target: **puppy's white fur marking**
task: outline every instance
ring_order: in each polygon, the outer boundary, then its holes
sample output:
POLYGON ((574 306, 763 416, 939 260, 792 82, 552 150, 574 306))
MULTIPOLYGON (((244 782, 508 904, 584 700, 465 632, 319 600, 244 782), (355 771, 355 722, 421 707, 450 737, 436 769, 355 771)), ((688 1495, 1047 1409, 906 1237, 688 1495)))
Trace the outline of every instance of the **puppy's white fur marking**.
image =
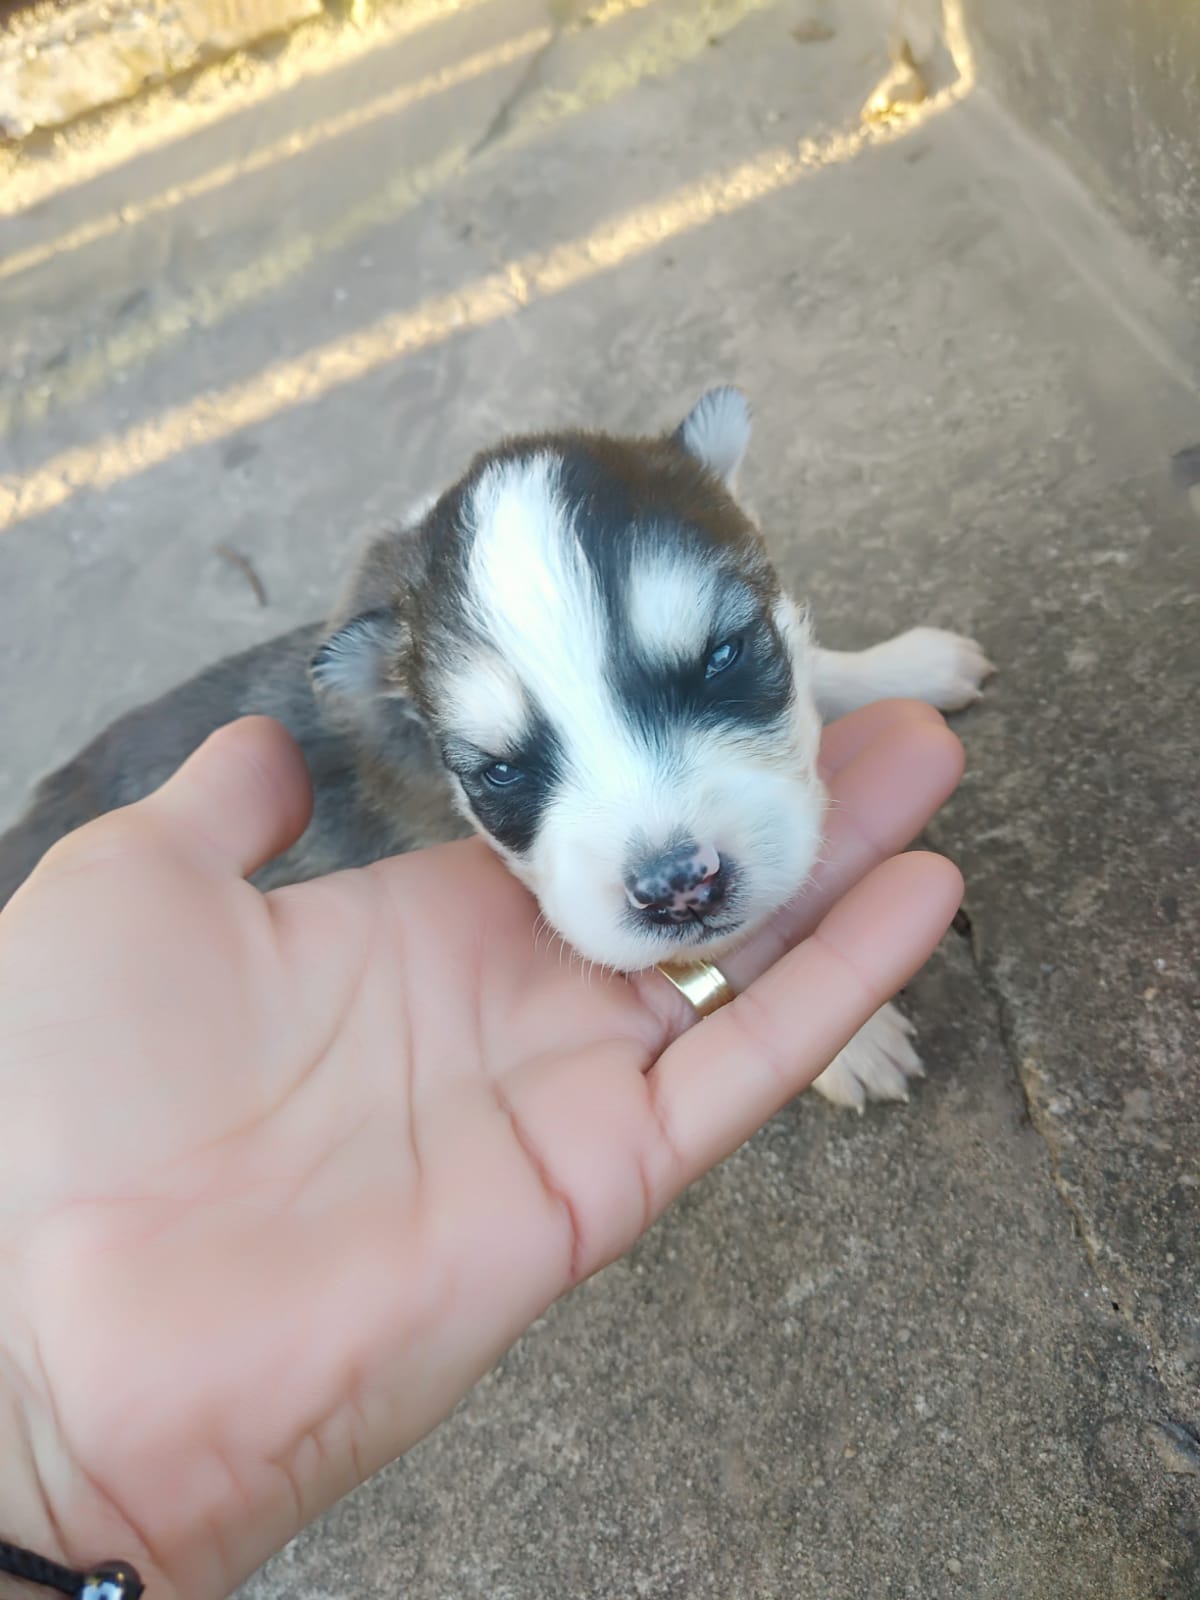
POLYGON ((821 715, 830 720, 882 698, 914 698, 946 711, 958 710, 980 699, 980 685, 994 669, 977 643, 969 638, 932 627, 918 627, 860 652, 817 651, 814 670, 814 688, 821 715))
POLYGON ((530 700, 570 741, 566 752, 573 765, 578 762, 583 738, 617 783, 633 781, 626 769, 628 739, 608 693, 602 603, 559 491, 559 462, 547 452, 532 457, 500 463, 486 470, 475 489, 469 514, 474 535, 470 559, 468 604, 474 620, 523 687, 530 700))
POLYGON ((630 575, 626 601, 632 636, 648 661, 667 664, 701 658, 708 642, 715 605, 715 576, 711 564, 676 553, 659 552, 640 559, 635 555, 630 575))
POLYGON ((447 718, 453 722, 459 735, 490 756, 500 759, 513 748, 520 739, 528 723, 528 702, 519 679, 507 661, 491 651, 478 651, 465 661, 447 681, 447 718))
POLYGON ((908 1101, 908 1080, 924 1075, 920 1060, 911 1041, 915 1030, 895 1005, 888 1002, 866 1023, 812 1086, 833 1104, 862 1112, 867 1100, 908 1101))

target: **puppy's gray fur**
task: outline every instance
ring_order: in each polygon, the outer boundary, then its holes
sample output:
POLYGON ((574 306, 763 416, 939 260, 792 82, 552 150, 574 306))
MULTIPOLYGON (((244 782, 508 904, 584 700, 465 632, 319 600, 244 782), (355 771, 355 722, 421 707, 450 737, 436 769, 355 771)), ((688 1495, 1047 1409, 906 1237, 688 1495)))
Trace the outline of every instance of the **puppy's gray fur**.
MULTIPOLYGON (((314 785, 314 816, 300 841, 256 875, 260 887, 271 888, 469 835, 462 784, 450 776, 428 685, 447 681, 436 669, 439 640, 458 658, 465 636, 492 649, 485 637, 454 634, 454 606, 471 598, 462 560, 447 551, 498 470, 527 493, 527 463, 561 462, 586 486, 582 503, 531 504, 530 515, 569 519, 544 538, 569 541, 599 538, 603 563, 609 535, 634 537, 634 558, 648 540, 694 566, 711 549, 717 589, 736 569, 762 595, 763 617, 781 616, 792 642, 777 637, 775 648, 794 663, 798 715, 806 703, 826 719, 883 696, 906 694, 949 710, 973 701, 989 665, 971 640, 922 627, 859 653, 817 650, 778 587, 756 532, 730 495, 748 433, 748 411, 734 390, 707 393, 673 434, 639 441, 567 433, 505 443, 477 459, 464 478, 411 526, 383 535, 368 548, 330 621, 306 625, 215 665, 159 699, 120 718, 70 762, 41 783, 25 816, 0 841, 0 906, 5 903, 55 841, 90 820, 152 792, 214 729, 246 713, 269 714, 292 732, 303 752, 314 785)), ((898 1097, 919 1065, 900 1014, 886 1006, 817 1084, 830 1099, 861 1107, 864 1096, 898 1097)), ((596 595, 609 608, 623 592, 621 569, 605 575, 611 592, 596 595)), ((746 731, 733 728, 733 752, 747 747, 746 731)))

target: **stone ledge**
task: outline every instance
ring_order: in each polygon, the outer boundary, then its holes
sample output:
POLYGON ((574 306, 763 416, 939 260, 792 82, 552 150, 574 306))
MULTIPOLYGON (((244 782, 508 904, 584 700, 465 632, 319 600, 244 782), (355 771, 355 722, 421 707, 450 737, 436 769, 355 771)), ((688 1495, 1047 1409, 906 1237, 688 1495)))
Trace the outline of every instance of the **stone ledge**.
POLYGON ((77 5, 38 8, 19 21, 8 34, 0 36, 0 135, 18 140, 37 130, 54 128, 101 107, 130 98, 148 84, 162 81, 321 14, 323 0, 82 0, 77 5))

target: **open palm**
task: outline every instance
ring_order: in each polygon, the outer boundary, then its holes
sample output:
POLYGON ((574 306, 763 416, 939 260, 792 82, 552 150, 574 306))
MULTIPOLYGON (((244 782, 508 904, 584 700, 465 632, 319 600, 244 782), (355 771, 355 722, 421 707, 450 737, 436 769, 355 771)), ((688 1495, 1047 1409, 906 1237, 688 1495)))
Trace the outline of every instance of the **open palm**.
POLYGON ((832 796, 828 857, 808 893, 724 965, 743 994, 702 1026, 656 972, 629 979, 584 969, 539 927, 534 903, 482 843, 471 841, 262 895, 243 878, 298 836, 308 814, 308 785, 295 746, 276 725, 254 718, 222 731, 154 797, 81 831, 56 849, 0 918, 0 1082, 7 1150, 0 1175, 0 1367, 18 1397, 16 1428, 35 1483, 26 1542, 55 1538, 70 1561, 119 1552, 141 1566, 155 1600, 221 1597, 318 1511, 427 1432, 552 1300, 626 1249, 684 1186, 739 1144, 823 1068, 861 1023, 926 957, 958 904, 958 873, 934 856, 889 857, 907 844, 959 780, 962 752, 934 712, 898 702, 869 708, 828 730, 822 752, 832 796))

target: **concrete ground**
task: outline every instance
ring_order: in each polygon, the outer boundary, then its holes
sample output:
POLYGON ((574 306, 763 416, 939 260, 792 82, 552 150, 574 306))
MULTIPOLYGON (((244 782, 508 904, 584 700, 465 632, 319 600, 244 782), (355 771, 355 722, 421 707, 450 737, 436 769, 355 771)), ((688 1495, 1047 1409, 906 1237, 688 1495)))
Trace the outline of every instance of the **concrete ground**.
POLYGON ((981 706, 960 720, 970 774, 931 835, 966 870, 969 914, 907 996, 930 1072, 909 1106, 846 1117, 807 1097, 684 1199, 637 1250, 545 1317, 437 1435, 322 1521, 247 1586, 246 1596, 373 1600, 808 1597, 1181 1600, 1200 1594, 1200 1109, 1197 1102, 1197 510, 1169 478, 1171 453, 1200 439, 1194 336, 1149 267, 991 107, 964 53, 922 115, 868 138, 857 113, 886 66, 884 21, 867 0, 611 0, 412 2, 359 37, 332 35, 172 94, 26 162, 5 184, 0 273, 6 372, 0 382, 0 822, 20 808, 30 783, 113 716, 216 658, 324 610, 361 532, 457 472, 472 449, 507 428, 564 420, 634 428, 671 423, 712 380, 740 382, 758 413, 746 488, 828 643, 855 645, 924 620, 976 633, 1001 669, 981 706))

